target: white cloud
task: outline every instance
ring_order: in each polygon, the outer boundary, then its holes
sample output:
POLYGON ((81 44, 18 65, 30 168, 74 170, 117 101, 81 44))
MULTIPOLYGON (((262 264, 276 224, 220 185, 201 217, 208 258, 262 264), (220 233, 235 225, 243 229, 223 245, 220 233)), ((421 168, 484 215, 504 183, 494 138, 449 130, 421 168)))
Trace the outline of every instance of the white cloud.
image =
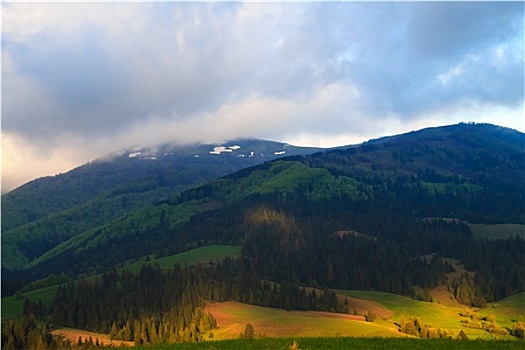
POLYGON ((425 126, 472 120, 490 122, 523 129, 523 3, 181 3, 6 3, 2 4, 3 14, 2 80, 3 84, 2 128, 8 140, 3 152, 9 164, 21 164, 33 158, 43 174, 56 163, 56 169, 120 149, 163 142, 221 141, 238 137, 257 137, 315 145, 340 145, 425 126), (38 159, 39 151, 49 155, 38 159))
POLYGON ((446 85, 454 78, 460 75, 463 71, 463 65, 459 65, 452 67, 449 69, 444 73, 439 75, 438 78, 440 80, 441 84, 445 86, 446 85))

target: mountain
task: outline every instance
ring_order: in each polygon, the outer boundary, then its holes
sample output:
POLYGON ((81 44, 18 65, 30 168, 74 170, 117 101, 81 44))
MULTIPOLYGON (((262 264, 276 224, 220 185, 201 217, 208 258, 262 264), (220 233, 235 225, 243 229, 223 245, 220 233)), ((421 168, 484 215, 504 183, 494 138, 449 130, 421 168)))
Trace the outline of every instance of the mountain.
POLYGON ((168 144, 147 148, 135 149, 116 152, 83 165, 66 173, 34 180, 2 196, 2 267, 7 268, 20 268, 56 245, 82 232, 104 224, 140 208, 166 200, 183 190, 247 167, 287 155, 306 154, 321 151, 317 148, 298 147, 283 143, 252 139, 242 139, 219 144, 202 144, 179 146, 168 144))
MULTIPOLYGON (((26 301, 24 307, 25 316, 49 320, 55 325, 111 334, 116 339, 152 344, 210 339, 218 323, 205 304, 226 301, 291 310, 310 310, 351 313, 351 305, 343 294, 364 290, 382 297, 392 293, 431 302, 436 292, 444 303, 463 304, 461 319, 452 329, 484 337, 486 332, 498 335, 523 337, 523 325, 504 312, 499 313, 509 327, 504 329, 496 324, 494 314, 481 319, 470 311, 513 295, 515 309, 523 308, 521 295, 525 290, 525 237, 502 234, 506 224, 525 229, 525 133, 488 124, 461 124, 415 131, 410 133, 368 141, 360 145, 276 159, 253 165, 181 191, 157 189, 159 169, 149 168, 147 176, 101 194, 84 203, 12 229, 7 238, 2 236, 2 253, 13 259, 22 254, 20 269, 2 270, 2 294, 7 295, 44 286, 46 295, 54 294, 48 304, 26 301), (227 247, 236 252, 233 257, 212 261, 200 256, 201 263, 164 269, 155 263, 180 261, 182 255, 227 247), (476 238, 471 229, 473 223, 499 232, 498 239, 476 238), (123 201, 137 201, 140 205, 118 215, 107 214, 103 207, 124 208, 123 201), (153 194, 151 203, 137 199, 149 191, 153 194), (113 196, 118 205, 103 201, 113 196), (144 183, 147 190, 134 190, 144 183), (34 224, 32 230, 21 231, 34 224)), ((391 329, 423 338, 447 337, 451 334, 427 324, 421 310, 422 319, 404 314, 398 319, 380 320, 391 329)), ((153 161, 161 153, 129 152, 111 156, 106 162, 153 161)), ((243 147, 240 143, 207 150, 209 157, 231 156, 243 147)), ((377 316, 371 307, 356 317, 373 323, 377 316)), ((388 295, 388 306, 393 304, 392 294, 388 295)))
MULTIPOLYGON (((325 288, 352 289, 372 289, 423 298, 422 290, 447 283, 461 301, 475 306, 525 290, 524 244, 520 237, 487 242, 474 239, 466 222, 484 224, 506 223, 525 224, 525 135, 514 130, 485 124, 460 124, 423 130, 367 142, 360 145, 310 154, 285 157, 249 167, 179 193, 155 198, 154 203, 107 219, 96 210, 99 198, 93 206, 85 205, 41 219, 33 231, 22 232, 23 225, 2 237, 3 256, 17 251, 25 256, 24 274, 30 280, 64 273, 74 277, 107 271, 146 256, 167 256, 202 246, 217 244, 242 245, 243 266, 263 280, 325 288), (455 261, 473 273, 449 281, 446 274, 455 269, 448 261, 455 261), (60 233, 68 223, 74 224, 78 214, 86 224, 69 237, 60 233), (54 239, 53 246, 44 246, 49 238, 54 239)), ((117 160, 128 161, 133 152, 114 156, 117 160)), ((150 168, 149 177, 158 178, 158 171, 150 168)), ((229 160, 249 157, 250 153, 229 160)), ((237 147, 226 154, 231 157, 237 147)))

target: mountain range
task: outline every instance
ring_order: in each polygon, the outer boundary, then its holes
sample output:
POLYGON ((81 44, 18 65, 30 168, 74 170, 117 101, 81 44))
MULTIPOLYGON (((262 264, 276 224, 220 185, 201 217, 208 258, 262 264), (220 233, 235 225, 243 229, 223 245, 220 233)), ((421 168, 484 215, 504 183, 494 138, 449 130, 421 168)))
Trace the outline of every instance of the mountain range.
MULTIPOLYGON (((6 293, 12 276, 23 276, 24 283, 63 273, 74 278, 108 271, 145 257, 164 257, 206 245, 227 244, 240 246, 246 263, 264 280, 323 288, 374 289, 414 296, 419 288, 427 288, 445 283, 444 272, 454 268, 439 259, 454 258, 476 274, 476 279, 467 281, 472 291, 463 301, 470 303, 498 299, 524 290, 523 241, 511 243, 484 242, 474 239, 467 223, 488 224, 525 224, 525 135, 515 130, 486 124, 459 124, 421 130, 330 150, 304 148, 262 140, 236 140, 221 145, 163 146, 117 152, 91 162, 64 174, 35 180, 2 196, 2 266, 6 293), (498 265, 505 260, 506 272, 484 263, 484 259, 498 265), (422 256, 435 258, 425 263, 422 256)), ((13 280, 11 293, 21 284, 13 280)))

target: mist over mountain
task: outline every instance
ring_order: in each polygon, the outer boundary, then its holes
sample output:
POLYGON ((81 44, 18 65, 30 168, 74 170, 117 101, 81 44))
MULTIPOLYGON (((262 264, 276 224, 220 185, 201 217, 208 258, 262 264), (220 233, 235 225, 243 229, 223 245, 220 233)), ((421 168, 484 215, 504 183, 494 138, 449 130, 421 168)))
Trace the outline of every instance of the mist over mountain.
POLYGON ((2 196, 3 211, 2 230, 6 231, 26 223, 34 221, 50 214, 82 204, 102 194, 106 197, 125 192, 136 194, 162 188, 166 191, 161 197, 169 196, 178 190, 219 177, 243 168, 282 156, 315 152, 319 148, 299 147, 277 142, 251 139, 243 139, 220 144, 200 144, 180 146, 164 144, 153 147, 116 151, 62 174, 37 179, 17 188, 2 196))

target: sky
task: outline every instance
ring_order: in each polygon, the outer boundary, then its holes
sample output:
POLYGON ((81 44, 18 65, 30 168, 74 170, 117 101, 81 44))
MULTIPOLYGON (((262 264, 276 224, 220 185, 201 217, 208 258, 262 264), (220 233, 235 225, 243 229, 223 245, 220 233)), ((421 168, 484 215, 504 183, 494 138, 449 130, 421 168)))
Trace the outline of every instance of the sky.
POLYGON ((242 137, 264 138, 299 145, 328 147, 359 143, 370 139, 428 127, 466 122, 485 122, 525 131, 524 104, 524 2, 518 2, 265 2, 2 2, 2 193, 8 191, 34 178, 61 173, 111 152, 169 142, 179 144, 194 142, 216 143, 242 137))

